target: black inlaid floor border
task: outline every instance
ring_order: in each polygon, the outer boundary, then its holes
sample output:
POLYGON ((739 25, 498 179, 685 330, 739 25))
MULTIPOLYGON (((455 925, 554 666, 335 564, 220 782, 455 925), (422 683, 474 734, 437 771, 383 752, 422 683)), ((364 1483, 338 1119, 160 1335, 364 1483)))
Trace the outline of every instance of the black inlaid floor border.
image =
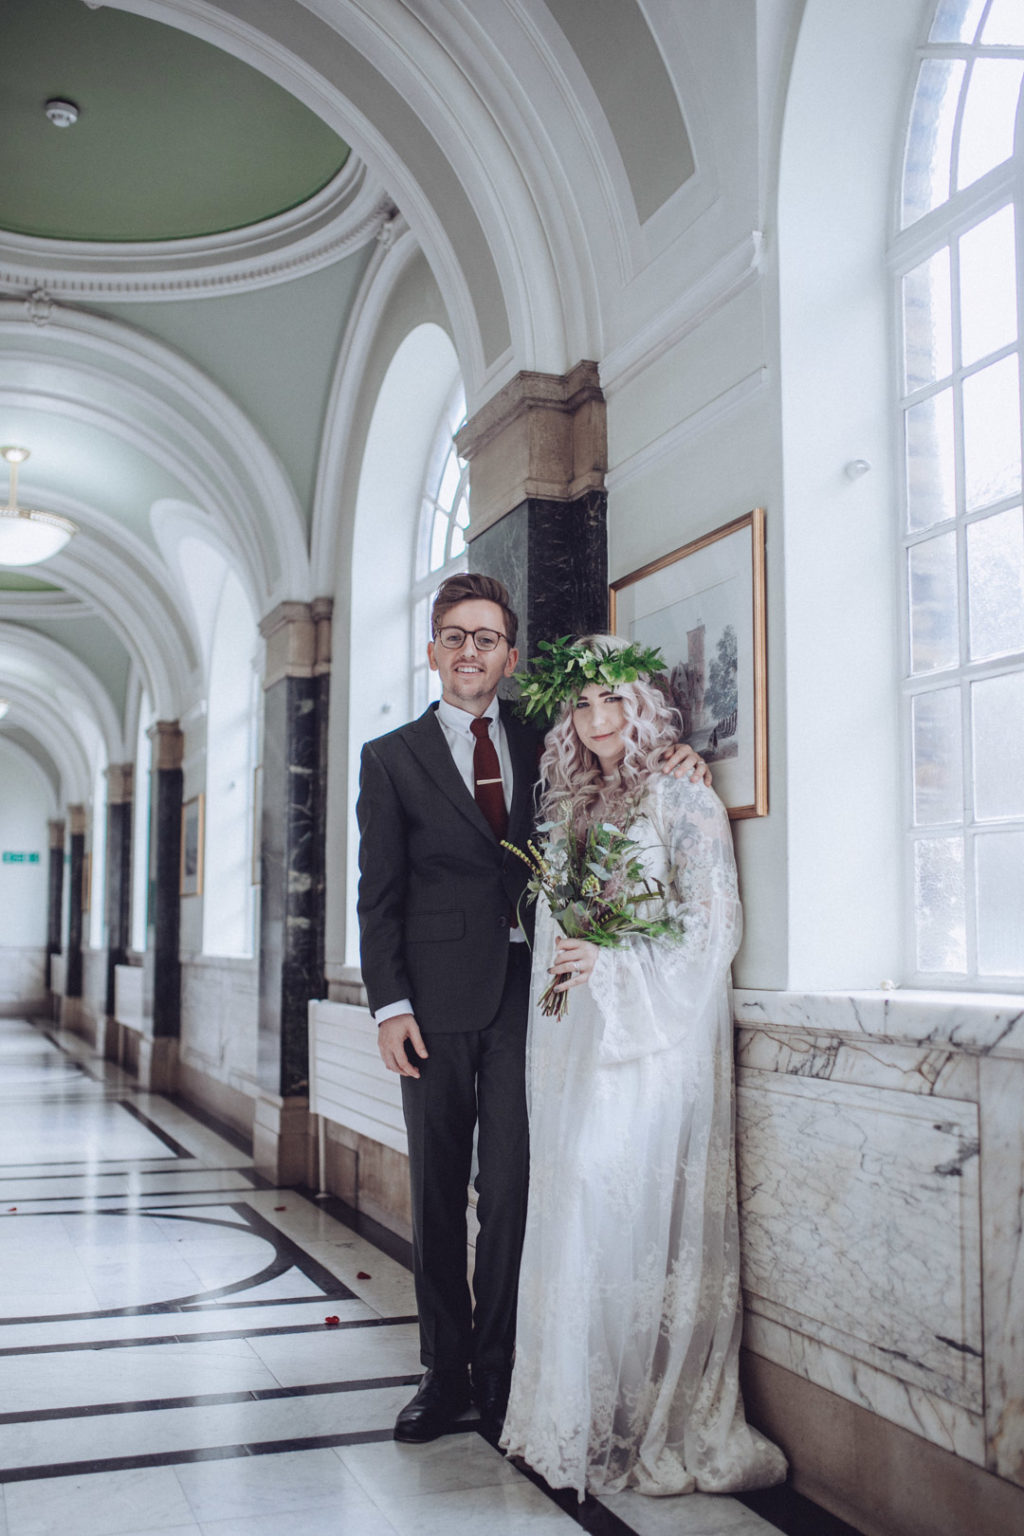
POLYGON ((413 1255, 411 1242, 333 1194, 318 1194, 307 1186, 296 1186, 291 1192, 327 1214, 409 1271, 413 1271, 413 1255))
POLYGON ((393 1439, 392 1429, 381 1429, 320 1436, 132 1455, 63 1463, 47 1466, 34 1466, 0 1469, 0 1484, 67 1477, 76 1477, 94 1473, 127 1471, 171 1466, 214 1460, 236 1459, 244 1457, 387 1442, 393 1439))
POLYGON ((7 1325, 82 1321, 96 1319, 193 1311, 198 1305, 264 1285, 295 1268, 316 1287, 325 1300, 357 1300, 361 1299, 318 1260, 251 1206, 236 1199, 210 1209, 227 1209, 243 1217, 242 1224, 196 1213, 195 1206, 161 1206, 152 1204, 91 1211, 24 1212, 9 1218, 27 1220, 54 1215, 89 1216, 124 1216, 133 1219, 143 1216, 222 1227, 237 1232, 247 1231, 271 1244, 275 1256, 259 1270, 237 1281, 157 1301, 117 1307, 86 1309, 68 1313, 42 1314, 3 1319, 7 1325))
MULTIPOLYGON (((171 1333, 156 1335, 142 1335, 99 1340, 83 1339, 57 1343, 20 1345, 0 1347, 0 1358, 36 1354, 72 1353, 88 1350, 139 1349, 151 1346, 209 1343, 231 1340, 326 1332, 324 1321, 312 1323, 286 1324, 275 1326, 203 1331, 194 1333, 171 1333)), ((330 1327, 331 1332, 414 1324, 419 1320, 415 1314, 344 1319, 330 1327)), ((303 1302, 320 1300, 316 1298, 297 1298, 303 1302)), ((284 1304, 294 1305, 294 1300, 284 1304)))
POLYGON ((146 1413, 285 1400, 317 1396, 337 1395, 419 1384, 420 1375, 418 1371, 412 1374, 288 1386, 268 1387, 124 1401, 116 1401, 0 1413, 0 1426, 146 1413))

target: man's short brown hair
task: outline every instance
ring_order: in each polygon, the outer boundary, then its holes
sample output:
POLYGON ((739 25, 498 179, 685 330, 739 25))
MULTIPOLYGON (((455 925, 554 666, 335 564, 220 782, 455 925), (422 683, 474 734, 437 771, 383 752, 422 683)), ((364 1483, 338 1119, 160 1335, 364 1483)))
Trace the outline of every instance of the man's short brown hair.
POLYGON ((502 609, 505 621, 505 632, 510 648, 515 646, 518 627, 518 617, 511 607, 508 590, 504 584, 496 578, 476 573, 460 573, 447 578, 440 586, 434 600, 431 616, 432 633, 435 637, 443 624, 446 613, 460 603, 470 600, 485 600, 496 604, 502 609))

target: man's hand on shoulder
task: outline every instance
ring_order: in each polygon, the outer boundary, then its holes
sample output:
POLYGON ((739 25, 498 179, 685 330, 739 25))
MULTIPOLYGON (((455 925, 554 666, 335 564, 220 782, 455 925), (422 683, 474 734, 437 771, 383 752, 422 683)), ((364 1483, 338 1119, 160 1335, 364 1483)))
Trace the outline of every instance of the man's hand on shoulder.
POLYGON ((420 1075, 419 1069, 411 1062, 406 1050, 406 1042, 410 1042, 416 1055, 425 1060, 429 1055, 414 1016, 410 1013, 402 1013, 389 1018, 378 1026, 378 1046, 381 1057, 387 1069, 400 1075, 418 1079, 420 1075))
POLYGON ((666 774, 671 774, 677 778, 689 777, 692 782, 702 781, 707 788, 712 786, 712 777, 710 769, 701 757, 687 743, 679 742, 668 753, 661 766, 661 771, 666 774))

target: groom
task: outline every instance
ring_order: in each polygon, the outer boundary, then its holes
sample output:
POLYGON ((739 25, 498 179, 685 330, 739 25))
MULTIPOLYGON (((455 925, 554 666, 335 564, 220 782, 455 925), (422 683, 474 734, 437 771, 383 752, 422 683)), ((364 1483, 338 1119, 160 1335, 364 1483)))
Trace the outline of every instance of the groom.
MULTIPOLYGON (((521 860, 500 845, 504 838, 522 848, 533 829, 533 795, 541 738, 496 697, 499 683, 516 669, 517 619, 504 584, 488 576, 464 573, 445 580, 435 597, 428 660, 441 679, 442 699, 418 719, 363 746, 357 816, 361 834, 359 899, 362 972, 385 1066, 400 1075, 409 1146, 415 1278, 424 1378, 395 1423, 396 1440, 421 1443, 438 1437, 475 1399, 484 1433, 496 1439, 504 1416, 511 1372, 519 1264, 525 1223, 528 1165, 524 1061, 531 961, 520 907, 528 872, 521 860), (467 1191, 477 1130, 478 1233, 472 1299, 467 1280, 467 1191)), ((689 748, 681 745, 665 767, 679 774, 704 770, 689 748)))
POLYGON ((440 1436, 475 1398, 485 1433, 500 1433, 511 1370, 519 1260, 524 1229, 528 1170, 525 1063, 530 957, 519 910, 527 873, 521 861, 499 845, 502 837, 522 846, 530 835, 540 737, 496 697, 499 683, 516 669, 517 620, 502 582, 467 573, 444 581, 434 602, 428 659, 441 678, 442 700, 417 720, 363 747, 357 815, 361 832, 359 908, 362 972, 385 1066, 400 1075, 409 1143, 415 1281, 425 1375, 414 1398, 397 1416, 395 1439, 420 1443, 440 1436), (467 1192, 478 1125, 478 1223, 472 1304, 467 1279, 467 1192))

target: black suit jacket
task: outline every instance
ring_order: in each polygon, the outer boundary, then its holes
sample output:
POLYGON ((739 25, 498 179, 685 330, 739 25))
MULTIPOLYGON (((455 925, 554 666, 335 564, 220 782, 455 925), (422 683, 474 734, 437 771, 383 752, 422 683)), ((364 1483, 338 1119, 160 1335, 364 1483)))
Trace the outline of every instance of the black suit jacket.
MULTIPOLYGON (((522 860, 500 846, 455 765, 433 705, 416 720, 363 746, 357 815, 361 836, 358 911, 360 925, 362 974, 372 1012, 408 996, 423 1031, 465 1031, 485 1028, 499 1008, 508 958, 510 910, 531 923, 522 897, 528 875, 522 860)), ((522 848, 533 829, 533 797, 540 738, 501 701, 500 712, 513 769, 513 791, 507 838, 522 848)))

